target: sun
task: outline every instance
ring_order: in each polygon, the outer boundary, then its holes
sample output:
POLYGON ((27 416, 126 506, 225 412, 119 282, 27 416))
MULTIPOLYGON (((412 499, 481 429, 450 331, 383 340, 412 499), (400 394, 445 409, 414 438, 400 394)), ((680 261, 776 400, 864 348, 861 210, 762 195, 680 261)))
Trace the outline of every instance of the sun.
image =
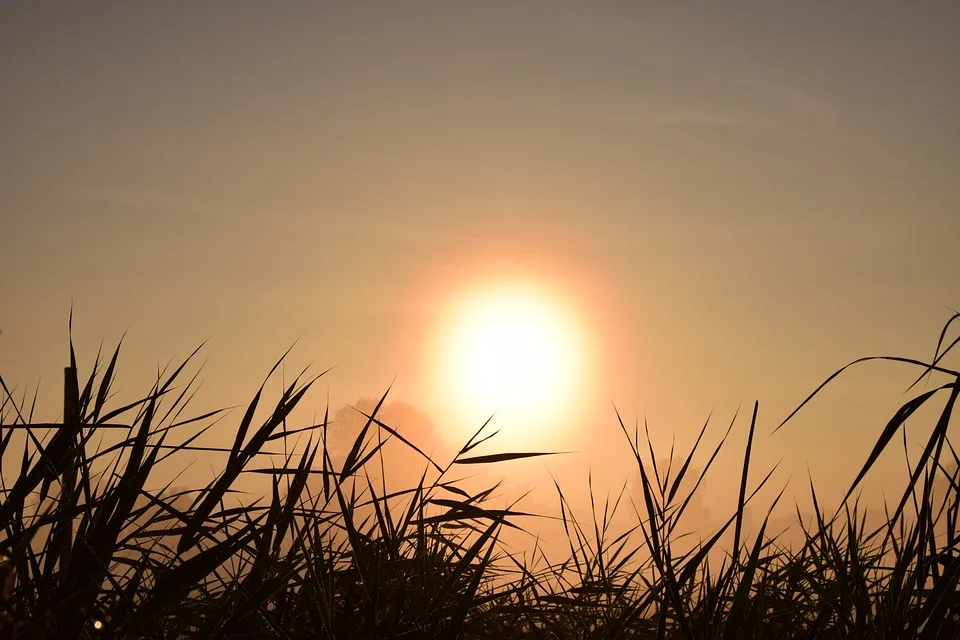
POLYGON ((537 287, 512 285, 481 289, 464 294, 451 305, 440 347, 443 391, 454 406, 458 417, 473 420, 481 420, 495 413, 500 426, 509 428, 511 443, 543 441, 542 436, 575 411, 578 400, 578 389, 584 369, 585 341, 573 311, 557 296, 537 287))

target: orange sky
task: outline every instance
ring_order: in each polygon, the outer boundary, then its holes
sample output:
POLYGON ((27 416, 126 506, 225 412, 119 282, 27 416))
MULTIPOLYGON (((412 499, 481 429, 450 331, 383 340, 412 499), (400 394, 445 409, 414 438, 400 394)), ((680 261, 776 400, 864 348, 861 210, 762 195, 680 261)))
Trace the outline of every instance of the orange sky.
POLYGON ((143 388, 157 364, 211 337, 199 408, 246 402, 276 357, 299 337, 290 365, 337 366, 314 395, 312 407, 379 395, 396 376, 395 394, 452 430, 430 362, 440 310, 464 287, 505 272, 563 289, 598 336, 596 368, 583 372, 585 417, 543 448, 566 445, 613 477, 628 470, 605 460, 624 454, 612 404, 630 420, 646 415, 656 442, 689 441, 712 408, 722 428, 739 405, 761 400, 758 469, 784 458, 784 477, 812 472, 837 486, 852 478, 910 379, 910 372, 881 366, 856 372, 775 438, 765 436, 830 371, 858 356, 886 352, 927 358, 958 291, 960 128, 960 10, 953 3, 741 3, 735 6, 566 2, 381 4, 153 3, 92 2, 74 5, 6 4, 0 9, 0 373, 23 386, 42 380, 47 413, 57 414, 68 308, 74 303, 79 354, 91 359, 102 336, 111 344, 128 327, 124 390, 143 388))

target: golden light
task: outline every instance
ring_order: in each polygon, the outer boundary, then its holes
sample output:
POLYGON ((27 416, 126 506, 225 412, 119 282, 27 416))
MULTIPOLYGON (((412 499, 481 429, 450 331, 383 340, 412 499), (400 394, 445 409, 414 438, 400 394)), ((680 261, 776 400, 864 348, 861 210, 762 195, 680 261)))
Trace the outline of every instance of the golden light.
POLYGON ((483 419, 496 412, 496 426, 503 426, 509 445, 544 444, 547 435, 576 414, 580 404, 586 370, 586 340, 574 309, 545 287, 513 284, 492 287, 466 293, 451 304, 441 334, 440 355, 442 391, 456 418, 467 420, 474 431, 483 419))

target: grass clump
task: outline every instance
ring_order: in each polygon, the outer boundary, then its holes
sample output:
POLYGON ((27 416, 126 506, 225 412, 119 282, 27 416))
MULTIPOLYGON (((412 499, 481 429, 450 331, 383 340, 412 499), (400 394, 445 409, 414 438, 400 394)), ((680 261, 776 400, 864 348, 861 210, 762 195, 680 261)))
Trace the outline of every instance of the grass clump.
POLYGON ((959 458, 947 435, 960 390, 960 374, 943 363, 960 339, 947 340, 955 315, 944 327, 932 362, 884 357, 917 368, 917 382, 938 375, 940 383, 911 397, 882 429, 871 453, 835 514, 822 509, 812 482, 813 520, 806 523, 796 510, 804 541, 796 548, 785 546, 767 527, 777 496, 756 533, 745 531, 745 510, 772 477, 772 469, 753 482, 750 462, 758 412, 754 404, 745 446, 736 509, 718 529, 690 549, 680 544, 680 521, 721 449, 729 442, 734 420, 710 451, 700 472, 692 472, 707 430, 705 423, 692 449, 658 466, 649 437, 620 423, 640 476, 638 496, 624 493, 598 507, 591 492, 591 522, 578 521, 560 484, 555 484, 569 556, 551 563, 536 543, 532 554, 520 555, 500 541, 504 529, 521 529, 527 512, 491 506, 500 484, 469 491, 453 475, 458 471, 548 452, 477 455, 486 424, 446 463, 434 461, 378 415, 387 395, 370 411, 343 459, 335 461, 328 446, 329 416, 298 428, 287 422, 317 379, 304 374, 283 385, 278 398, 267 406, 262 385, 239 418, 232 447, 216 449, 194 443, 226 414, 184 415, 197 378, 187 373, 194 356, 161 374, 144 398, 115 407, 111 396, 121 347, 107 359, 97 358, 87 379, 80 379, 71 341, 62 424, 36 424, 32 416, 37 399, 15 394, 0 377, 0 457, 3 461, 0 544, 17 583, 4 592, 2 632, 25 638, 511 638, 960 638, 959 458), (908 482, 880 526, 869 526, 855 491, 912 415, 938 397, 946 397, 921 456, 911 464, 908 482), (226 459, 216 479, 192 490, 150 485, 159 464, 194 451, 212 449, 226 459), (423 458, 424 472, 414 485, 388 492, 381 463, 384 445, 392 440, 423 458), (251 475, 270 478, 270 495, 254 503, 241 499, 240 484, 251 475), (633 526, 613 536, 610 520, 629 502, 635 511, 633 526), (281 465, 271 462, 282 446, 281 465))

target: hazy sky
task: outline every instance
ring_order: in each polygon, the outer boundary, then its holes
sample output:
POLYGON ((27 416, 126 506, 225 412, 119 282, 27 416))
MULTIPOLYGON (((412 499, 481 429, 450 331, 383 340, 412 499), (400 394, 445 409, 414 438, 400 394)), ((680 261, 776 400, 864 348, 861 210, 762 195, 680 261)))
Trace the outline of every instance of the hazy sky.
POLYGON ((43 386, 55 414, 71 300, 81 357, 91 358, 102 335, 111 343, 129 328, 124 366, 131 380, 146 380, 157 364, 211 337, 202 403, 235 404, 248 399, 273 361, 299 336, 292 363, 336 367, 313 400, 338 405, 381 393, 397 375, 396 394, 448 429, 430 364, 438 313, 457 291, 512 272, 563 290, 583 311, 599 344, 596 366, 582 373, 594 412, 577 433, 595 458, 620 439, 610 401, 630 418, 647 415, 656 439, 687 438, 713 408, 722 426, 739 404, 760 400, 763 461, 788 457, 794 471, 852 477, 911 376, 901 369, 867 368, 840 385, 788 432, 765 436, 830 371, 856 356, 886 353, 929 357, 949 307, 960 305, 960 124, 960 3, 834 2, 643 3, 505 2, 235 2, 2 2, 0 6, 0 370, 5 379, 43 386))

